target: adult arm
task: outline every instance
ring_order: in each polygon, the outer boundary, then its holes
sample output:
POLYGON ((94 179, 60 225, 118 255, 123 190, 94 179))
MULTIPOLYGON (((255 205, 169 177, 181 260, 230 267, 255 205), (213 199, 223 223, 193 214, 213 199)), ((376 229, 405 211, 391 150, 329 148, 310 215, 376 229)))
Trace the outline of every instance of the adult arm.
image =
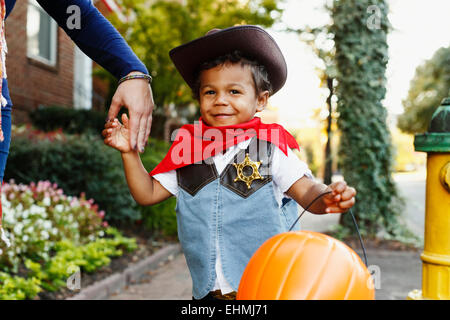
POLYGON ((36 0, 41 6, 58 24, 85 54, 119 79, 133 71, 138 71, 148 74, 148 70, 145 66, 137 57, 120 34, 89 0, 36 0), (75 23, 75 15, 80 12, 79 24, 75 23))
MULTIPOLYGON (((36 0, 42 7, 58 24, 85 54, 114 75, 118 79, 126 75, 138 73, 148 74, 147 68, 137 57, 120 34, 100 12, 93 5, 90 0, 36 0), (77 18, 72 15, 80 13, 79 25, 72 20, 77 18)), ((116 117, 121 106, 128 108, 130 117, 130 142, 133 149, 143 152, 150 133, 154 103, 150 85, 144 79, 136 79, 123 82, 118 88, 112 100, 108 115, 110 119, 116 117)))

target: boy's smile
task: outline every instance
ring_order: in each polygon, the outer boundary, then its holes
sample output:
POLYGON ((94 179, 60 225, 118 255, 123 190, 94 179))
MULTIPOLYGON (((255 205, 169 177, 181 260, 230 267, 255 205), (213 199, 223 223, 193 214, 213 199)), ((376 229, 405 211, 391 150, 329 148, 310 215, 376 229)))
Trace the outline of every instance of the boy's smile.
POLYGON ((207 70, 202 71, 200 75, 200 81, 199 98, 201 115, 203 120, 210 126, 223 126, 234 125, 249 121, 254 117, 255 113, 263 110, 268 100, 268 93, 266 90, 257 97, 255 86, 250 67, 246 65, 243 66, 239 63, 234 63, 226 62, 226 63, 207 70))

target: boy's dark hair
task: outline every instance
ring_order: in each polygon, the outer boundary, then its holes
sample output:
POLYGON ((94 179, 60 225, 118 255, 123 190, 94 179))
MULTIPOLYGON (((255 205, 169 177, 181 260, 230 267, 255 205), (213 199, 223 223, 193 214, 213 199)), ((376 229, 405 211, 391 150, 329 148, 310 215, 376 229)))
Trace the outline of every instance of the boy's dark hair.
POLYGON ((234 64, 239 63, 243 66, 248 65, 250 68, 255 87, 256 95, 264 91, 269 91, 269 97, 272 93, 272 86, 269 80, 268 72, 265 67, 254 60, 246 57, 239 51, 232 51, 234 52, 221 56, 217 57, 209 61, 202 63, 198 69, 196 75, 196 80, 195 84, 193 88, 193 97, 197 100, 199 100, 200 81, 200 75, 202 71, 206 70, 211 69, 219 65, 223 65, 227 62, 234 64))

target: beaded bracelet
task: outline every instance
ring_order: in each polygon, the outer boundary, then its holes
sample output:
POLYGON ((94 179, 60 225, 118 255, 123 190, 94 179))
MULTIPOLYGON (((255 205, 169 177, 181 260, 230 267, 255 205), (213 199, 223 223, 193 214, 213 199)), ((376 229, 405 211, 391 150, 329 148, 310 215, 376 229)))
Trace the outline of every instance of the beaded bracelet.
POLYGON ((128 75, 123 77, 118 81, 118 85, 119 85, 123 82, 127 80, 138 79, 147 79, 150 84, 152 81, 152 77, 150 75, 146 74, 134 74, 132 75, 128 75))

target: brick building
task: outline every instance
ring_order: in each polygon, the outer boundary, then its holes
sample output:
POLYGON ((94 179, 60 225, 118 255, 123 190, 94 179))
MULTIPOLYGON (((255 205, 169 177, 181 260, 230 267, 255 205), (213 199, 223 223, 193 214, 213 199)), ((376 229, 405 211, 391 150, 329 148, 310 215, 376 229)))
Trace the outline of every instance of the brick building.
MULTIPOLYGON (((48 16, 35 0, 23 0, 17 2, 6 22, 6 38, 9 52, 6 62, 9 88, 13 106, 13 123, 20 123, 28 120, 27 113, 41 105, 55 105, 88 109, 93 108, 98 109, 102 108, 107 90, 106 85, 98 79, 92 79, 93 62, 79 50, 62 29, 58 27, 55 21, 48 16)), ((113 12, 121 13, 114 0, 98 0, 93 2, 104 16, 113 12)))

